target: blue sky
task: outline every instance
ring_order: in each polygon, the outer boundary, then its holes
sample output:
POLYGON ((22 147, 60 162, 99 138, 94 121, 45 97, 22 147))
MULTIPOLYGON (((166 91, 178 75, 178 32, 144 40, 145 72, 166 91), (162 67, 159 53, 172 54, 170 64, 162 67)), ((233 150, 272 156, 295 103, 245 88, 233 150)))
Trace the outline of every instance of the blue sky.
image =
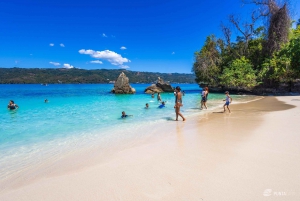
MULTIPOLYGON (((49 1, 33 0, 1 0, 0 5, 0 67, 45 68, 70 68, 75 67, 85 69, 118 69, 123 68, 135 71, 190 73, 194 60, 194 52, 200 49, 207 35, 214 34, 221 37, 220 24, 222 20, 227 25, 228 14, 238 14, 243 20, 251 11, 251 6, 242 6, 241 0, 203 0, 188 0, 184 1, 174 0, 112 0, 108 1, 98 0, 53 0, 49 1)), ((300 19, 300 3, 296 0, 291 0, 293 19, 300 19)))

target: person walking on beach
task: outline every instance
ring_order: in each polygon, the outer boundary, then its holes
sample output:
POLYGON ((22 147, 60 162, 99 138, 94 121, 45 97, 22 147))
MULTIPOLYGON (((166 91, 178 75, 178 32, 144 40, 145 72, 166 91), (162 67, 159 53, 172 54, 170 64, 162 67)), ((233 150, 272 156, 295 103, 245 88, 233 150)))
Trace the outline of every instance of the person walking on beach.
POLYGON ((202 93, 201 106, 200 110, 201 109, 203 109, 203 105, 207 110, 206 101, 207 103, 208 91, 208 87, 205 87, 202 93))
POLYGON ((226 101, 223 107, 224 107, 224 113, 226 111, 225 108, 226 105, 229 112, 230 114, 231 112, 229 108, 229 104, 232 102, 232 98, 230 96, 228 91, 225 92, 226 96, 226 98, 222 101, 226 101))
POLYGON ((10 100, 8 105, 7 108, 11 110, 17 109, 20 107, 16 104, 15 104, 13 100, 10 100))
POLYGON ((161 96, 159 92, 157 95, 157 100, 161 102, 162 100, 161 101, 161 96))
POLYGON ((182 101, 182 97, 181 90, 179 86, 178 85, 175 89, 176 94, 175 97, 175 107, 174 105, 176 116, 176 121, 178 121, 178 116, 180 116, 183 120, 184 121, 186 120, 180 112, 180 107, 182 107, 183 106, 182 101))

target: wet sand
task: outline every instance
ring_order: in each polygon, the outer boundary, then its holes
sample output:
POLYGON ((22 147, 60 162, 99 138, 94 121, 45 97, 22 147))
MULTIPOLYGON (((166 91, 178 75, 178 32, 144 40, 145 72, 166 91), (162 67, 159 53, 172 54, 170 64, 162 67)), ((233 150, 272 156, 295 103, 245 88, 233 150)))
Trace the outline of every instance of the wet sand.
MULTIPOLYGON (((51 171, 39 178, 31 181, 27 179, 23 181, 19 178, 19 185, 11 185, 0 192, 0 200, 139 200, 192 200, 214 201, 273 200, 296 201, 300 200, 300 134, 299 129, 300 107, 300 97, 295 96, 291 97, 267 97, 260 100, 242 104, 230 105, 232 113, 224 113, 222 108, 204 115, 201 119, 197 117, 189 119, 185 122, 168 121, 157 129, 153 129, 153 135, 148 138, 132 142, 108 155, 90 153, 93 157, 88 156, 90 165, 78 169, 57 174, 51 174, 51 171)), ((53 166, 64 169, 61 165, 53 166)))

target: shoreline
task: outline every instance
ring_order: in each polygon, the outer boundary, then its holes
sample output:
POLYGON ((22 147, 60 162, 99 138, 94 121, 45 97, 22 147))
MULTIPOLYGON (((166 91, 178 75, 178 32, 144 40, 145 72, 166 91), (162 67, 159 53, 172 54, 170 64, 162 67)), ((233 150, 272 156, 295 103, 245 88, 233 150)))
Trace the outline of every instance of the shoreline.
MULTIPOLYGON (((41 166, 48 170, 49 164, 56 163, 71 155, 76 156, 77 154, 84 155, 82 152, 102 152, 112 148, 108 146, 112 145, 117 150, 125 146, 132 141, 138 144, 138 140, 148 139, 160 132, 159 129, 157 132, 152 129, 164 124, 169 124, 175 116, 172 100, 167 102, 168 110, 156 110, 156 101, 154 101, 154 107, 148 110, 141 108, 143 114, 154 114, 159 115, 157 119, 155 115, 151 115, 156 118, 147 119, 147 118, 140 123, 139 119, 137 124, 136 118, 117 121, 112 124, 116 127, 99 127, 94 130, 88 130, 86 135, 78 135, 74 134, 63 138, 56 138, 46 141, 32 143, 17 149, 12 149, 7 152, 2 152, 3 154, 8 153, 2 157, 2 170, 0 173, 0 180, 5 180, 11 177, 22 177, 22 173, 26 172, 41 166), (16 171, 21 172, 16 174, 16 171)), ((206 113, 210 113, 221 106, 222 100, 212 99, 208 102, 209 110, 200 110, 193 99, 186 103, 188 106, 191 104, 196 106, 182 108, 184 114, 186 118, 205 118, 206 113)), ((262 97, 252 96, 235 96, 233 104, 252 101, 253 101, 262 97)))
MULTIPOLYGON (((218 113, 217 109, 213 112, 203 114, 203 118, 197 119, 200 115, 191 118, 184 122, 167 121, 165 126, 151 130, 150 135, 146 135, 141 139, 125 141, 122 147, 114 147, 106 153, 97 153, 97 150, 85 150, 80 157, 86 157, 86 161, 89 165, 70 171, 66 164, 75 165, 77 156, 70 157, 67 161, 62 161, 66 166, 64 171, 60 163, 50 165, 48 171, 41 173, 44 177, 34 180, 40 169, 47 166, 36 167, 35 175, 26 175, 28 180, 19 178, 26 185, 22 186, 16 181, 7 185, 7 189, 0 192, 0 200, 39 200, 45 196, 50 200, 65 198, 69 200, 80 200, 84 199, 93 200, 131 200, 136 198, 150 200, 196 200, 200 198, 204 200, 220 200, 220 198, 231 197, 227 200, 234 200, 238 197, 241 198, 246 195, 256 200, 261 200, 265 198, 262 194, 264 189, 260 190, 257 195, 250 194, 252 190, 234 185, 241 183, 249 187, 245 180, 254 182, 252 177, 259 175, 261 180, 265 182, 265 189, 276 188, 282 191, 300 189, 297 183, 290 181, 286 181, 281 189, 274 178, 266 185, 267 179, 270 179, 270 172, 278 176, 278 180, 282 180, 284 175, 279 169, 283 167, 279 162, 283 160, 289 163, 290 167, 283 166, 291 171, 286 177, 296 180, 297 175, 291 176, 292 172, 300 175, 300 162, 274 157, 273 152, 292 158, 300 157, 300 149, 293 144, 299 142, 299 136, 294 136, 297 128, 297 124, 286 128, 286 132, 291 131, 293 140, 286 144, 284 148, 274 149, 273 144, 281 143, 275 140, 267 149, 263 145, 270 140, 268 131, 277 133, 278 125, 274 125, 276 129, 269 127, 282 116, 298 115, 296 111, 300 109, 300 102, 294 101, 296 96, 289 97, 267 97, 253 102, 231 105, 232 114, 218 113), (263 157, 256 158, 252 151, 272 155, 271 159, 263 157), (219 189, 214 188, 225 183, 232 189, 236 188, 235 192, 225 192, 231 190, 225 186, 219 189), (248 170, 250 175, 244 175, 245 171, 238 169, 237 165, 248 170), (245 156, 255 161, 255 165, 244 159, 245 156), (260 146, 253 150, 253 145, 257 144, 260 146), (267 133, 260 136, 262 130, 267 133), (290 105, 281 101, 289 101, 290 105), (279 167, 271 167, 276 163, 279 167), (55 173, 56 168, 62 168, 55 173), (132 188, 138 189, 130 192, 132 188), (289 150, 293 149, 293 155, 289 150), (51 193, 47 189, 52 188, 51 193), (261 169, 265 172, 257 171, 261 169)), ((250 187, 256 189, 264 185, 260 182, 250 187)), ((296 192, 290 199, 299 198, 300 192, 296 192)), ((297 119, 293 119, 289 122, 284 120, 284 124, 295 123, 297 119)))

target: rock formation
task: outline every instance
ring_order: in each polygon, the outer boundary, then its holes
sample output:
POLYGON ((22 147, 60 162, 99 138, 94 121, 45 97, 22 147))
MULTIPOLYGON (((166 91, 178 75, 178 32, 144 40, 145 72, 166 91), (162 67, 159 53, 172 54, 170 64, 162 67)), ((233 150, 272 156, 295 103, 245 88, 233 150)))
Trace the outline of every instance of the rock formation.
POLYGON ((169 84, 164 82, 159 76, 156 84, 153 84, 145 89, 145 93, 152 94, 152 93, 169 92, 174 92, 174 91, 173 87, 169 84))
POLYGON ((132 94, 136 92, 134 88, 131 87, 129 83, 129 79, 124 73, 123 71, 119 76, 117 80, 115 82, 114 87, 111 92, 117 94, 132 94))

